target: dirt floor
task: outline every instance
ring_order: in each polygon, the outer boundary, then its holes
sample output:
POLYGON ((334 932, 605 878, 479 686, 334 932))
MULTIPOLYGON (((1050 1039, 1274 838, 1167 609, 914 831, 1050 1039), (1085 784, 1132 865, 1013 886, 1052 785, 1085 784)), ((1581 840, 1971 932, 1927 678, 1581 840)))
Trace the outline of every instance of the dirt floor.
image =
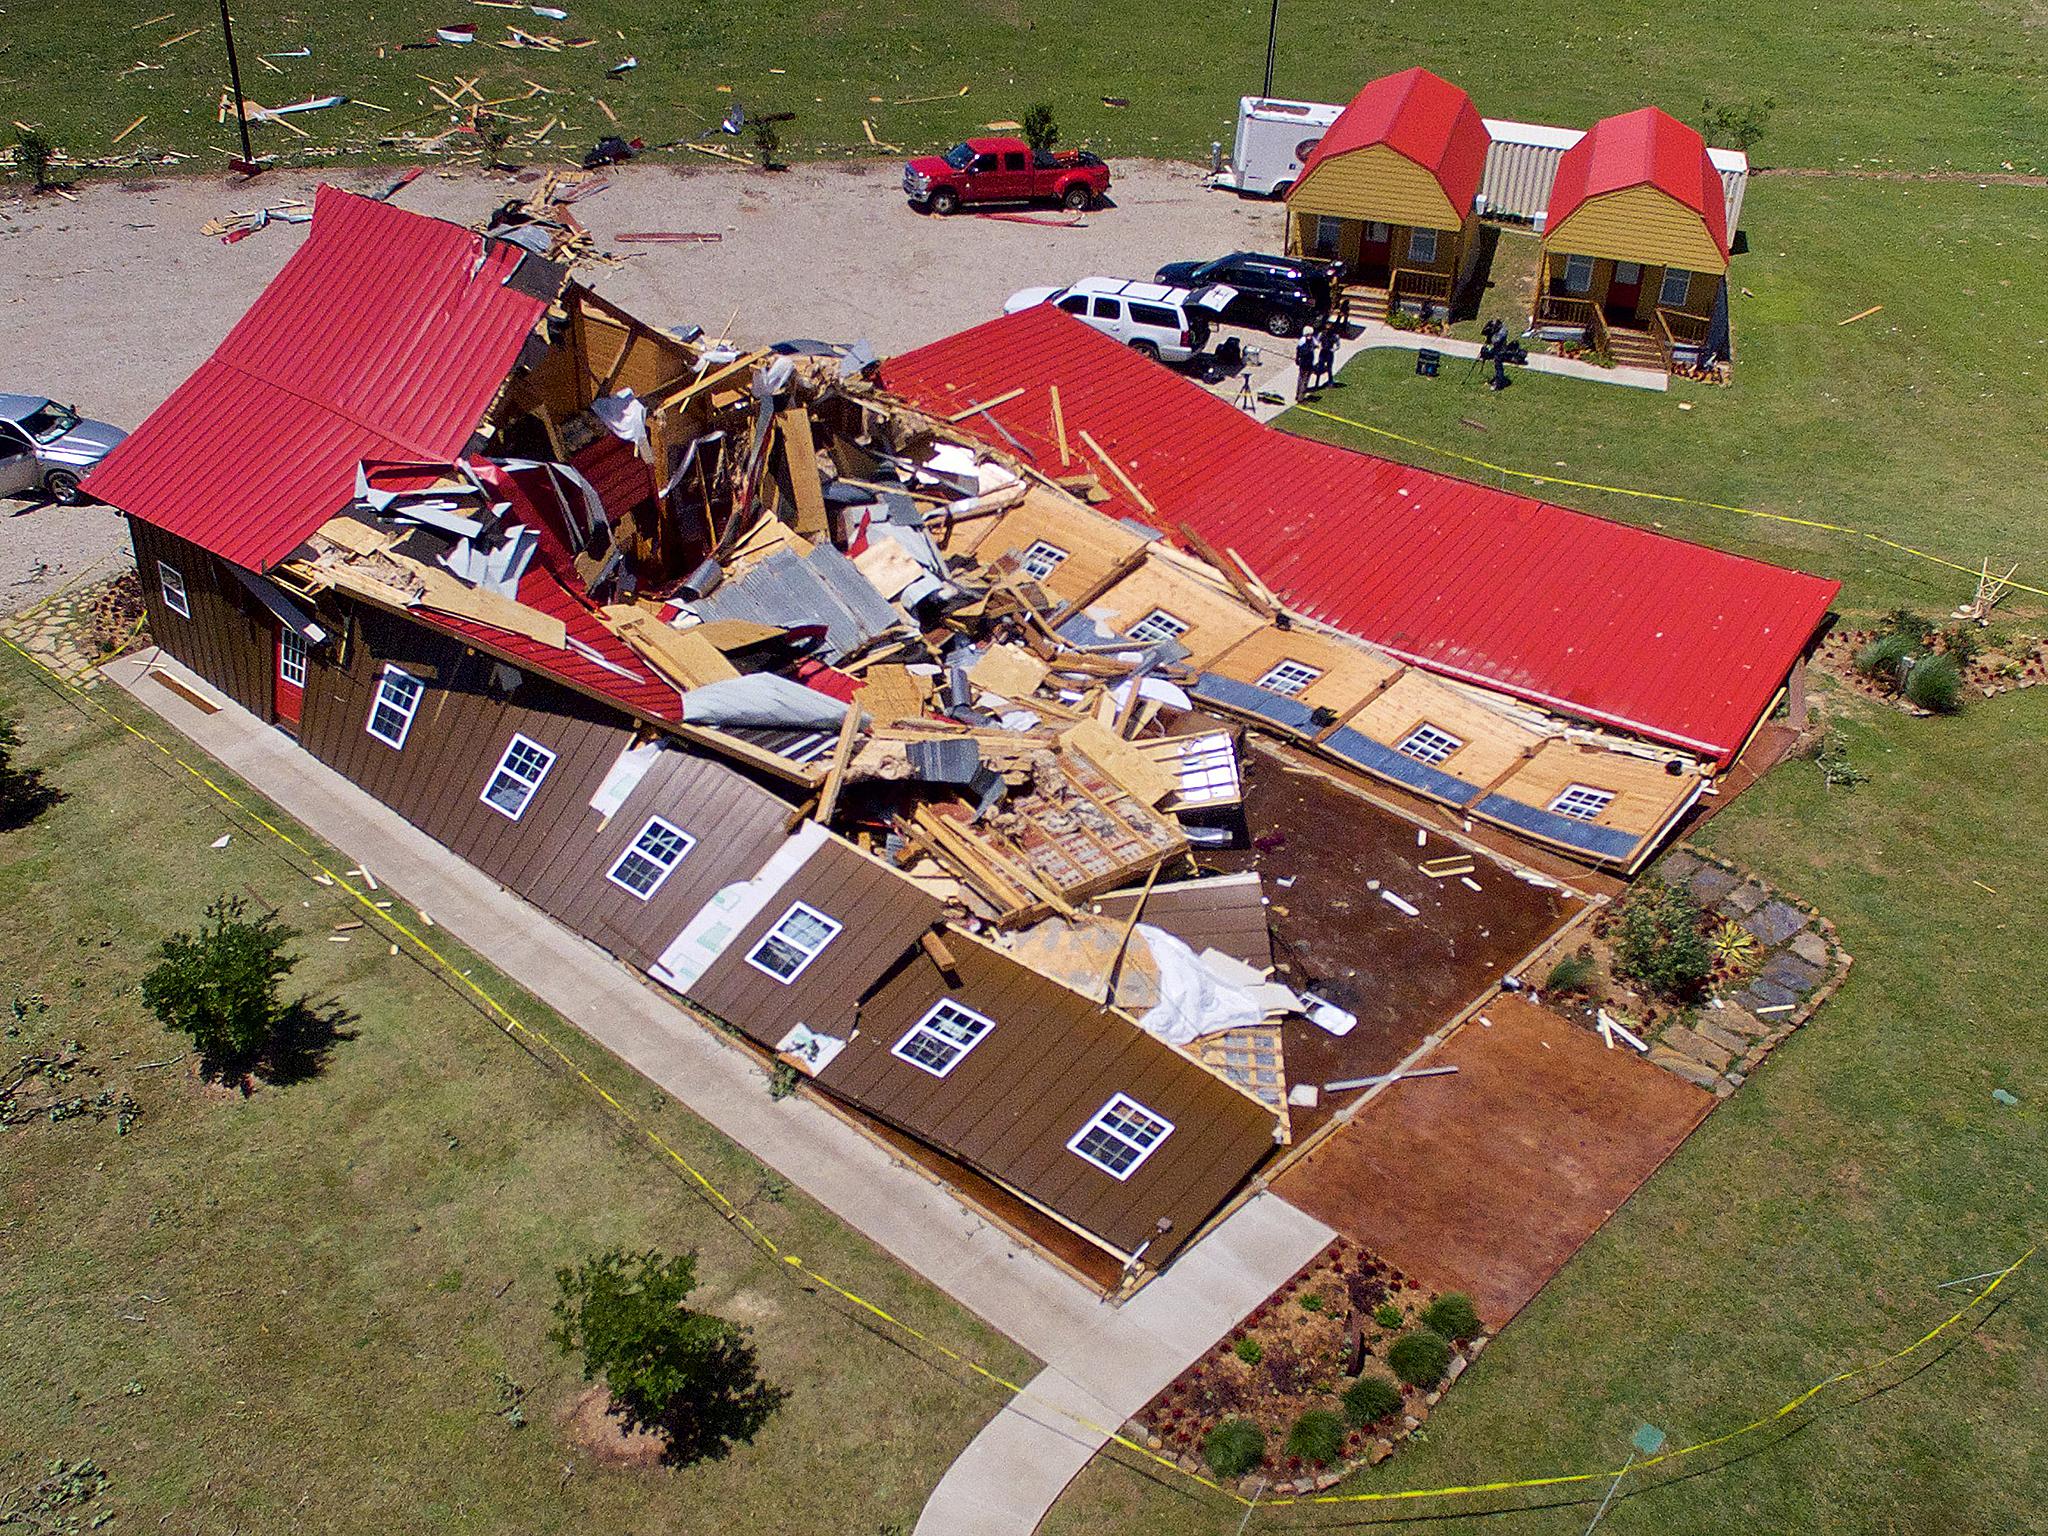
MULTIPOLYGON (((1118 162, 1113 205, 1087 215, 1081 227, 962 216, 944 220, 916 215, 901 197, 897 160, 804 167, 776 174, 643 163, 616 171, 610 188, 576 203, 576 212, 603 244, 622 231, 718 232, 716 244, 615 245, 630 261, 578 270, 597 291, 659 326, 693 323, 755 343, 801 336, 847 341, 865 337, 884 354, 905 350, 998 315, 1012 291, 1095 273, 1149 277, 1162 262, 1270 245, 1280 237, 1278 205, 1202 188, 1198 167, 1156 162, 1118 162)), ((303 238, 303 226, 275 224, 230 247, 200 234, 202 224, 223 213, 311 197, 319 175, 275 172, 249 184, 211 176, 86 186, 73 202, 0 190, 0 391, 40 392, 130 429, 209 353, 303 238)), ((0 499, 0 612, 20 607, 126 547, 119 519, 104 508, 57 509, 0 499)), ((474 223, 520 188, 507 175, 422 176, 395 199, 405 208, 474 223)), ((359 191, 388 186, 391 171, 333 170, 327 179, 359 191)))
POLYGON ((1714 1097, 1513 995, 1502 995, 1428 1058, 1425 1065, 1456 1065, 1459 1073, 1394 1084, 1275 1184, 1278 1192, 1435 1290, 1468 1292, 1490 1327, 1504 1325, 1678 1146, 1716 1103, 1714 1097))
MULTIPOLYGON (((1288 1082, 1319 1084, 1388 1071, 1566 922, 1582 905, 1567 892, 1527 883, 1485 855, 1474 856, 1476 892, 1456 878, 1428 879, 1417 862, 1457 854, 1460 847, 1436 832, 1418 848, 1415 827, 1314 770, 1260 750, 1246 753, 1246 819, 1255 847, 1241 852, 1201 852, 1199 863, 1218 870, 1256 869, 1264 879, 1275 946, 1276 979, 1311 992, 1357 1015, 1359 1023, 1341 1038, 1299 1019, 1286 1026, 1284 1049, 1288 1082), (1419 910, 1411 917, 1381 897, 1373 881, 1419 910)), ((1356 1089, 1291 1112, 1296 1137, 1306 1135, 1364 1092, 1356 1089)))

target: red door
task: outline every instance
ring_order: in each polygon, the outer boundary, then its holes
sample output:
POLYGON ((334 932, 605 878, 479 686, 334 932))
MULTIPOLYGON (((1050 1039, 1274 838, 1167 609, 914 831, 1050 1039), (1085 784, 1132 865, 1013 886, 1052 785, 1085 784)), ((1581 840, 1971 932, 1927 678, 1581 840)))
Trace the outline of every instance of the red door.
POLYGON ((1366 221, 1361 232, 1358 260, 1358 275, 1370 283, 1384 283, 1388 280, 1391 229, 1388 223, 1377 221, 1366 221))
POLYGON ((307 674, 307 653, 304 639, 297 633, 280 627, 277 633, 276 655, 275 712, 278 722, 296 731, 300 725, 307 674))
POLYGON ((1640 263, 1616 261, 1607 291, 1605 302, 1606 317, 1611 321, 1628 325, 1635 325, 1637 308, 1640 298, 1643 279, 1643 268, 1640 263))

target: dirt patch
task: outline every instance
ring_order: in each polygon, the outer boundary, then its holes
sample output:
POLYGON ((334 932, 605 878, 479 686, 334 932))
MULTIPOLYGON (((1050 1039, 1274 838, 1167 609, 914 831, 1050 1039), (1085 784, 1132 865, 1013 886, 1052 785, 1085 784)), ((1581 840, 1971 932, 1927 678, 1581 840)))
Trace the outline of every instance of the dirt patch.
POLYGON ((1466 1291, 1490 1326, 1499 1327, 1516 1313, 1707 1115, 1714 1097, 1522 999, 1504 994, 1427 1058, 1427 1066, 1457 1065, 1457 1074, 1406 1081, 1389 1088, 1275 1184, 1276 1192, 1437 1291, 1466 1291))
MULTIPOLYGON (((1319 1085, 1390 1070, 1576 913, 1581 903, 1562 888, 1533 886, 1481 852, 1471 881, 1427 878, 1417 862, 1460 850, 1437 833, 1418 847, 1416 826, 1314 771, 1262 751, 1245 755, 1247 826, 1255 846, 1244 851, 1202 852, 1198 862, 1218 871, 1258 870, 1265 882, 1277 980, 1309 991, 1357 1015, 1358 1024, 1340 1038, 1298 1018, 1285 1026, 1284 1049, 1289 1082, 1319 1085), (1417 909, 1413 917, 1381 896, 1383 890, 1417 909)), ((1297 1137, 1312 1131, 1364 1090, 1322 1094, 1319 1106, 1292 1111, 1297 1137)))
POLYGON ((600 1464, 625 1469, 647 1470, 661 1465, 664 1443, 658 1435, 643 1431, 631 1431, 610 1411, 612 1400, 603 1385, 592 1385, 577 1394, 558 1416, 568 1443, 600 1464))

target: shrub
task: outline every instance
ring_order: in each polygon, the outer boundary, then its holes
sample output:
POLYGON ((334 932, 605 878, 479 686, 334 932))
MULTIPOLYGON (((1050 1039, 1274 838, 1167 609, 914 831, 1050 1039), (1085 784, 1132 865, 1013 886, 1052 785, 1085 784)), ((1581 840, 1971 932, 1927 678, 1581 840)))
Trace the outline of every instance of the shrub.
POLYGON ((1960 707, 1962 682, 1959 668, 1953 659, 1945 655, 1924 656, 1915 662, 1907 675, 1903 688, 1904 696, 1912 705, 1938 713, 1953 713, 1960 707))
POLYGON ((1854 661, 1855 669, 1864 676, 1894 688, 1899 686, 1903 670, 1909 666, 1919 649, 1918 642, 1906 634, 1891 632, 1876 636, 1859 650, 1854 661))
POLYGON ((496 170, 504 167, 503 155, 511 140, 513 126, 510 119, 496 112, 478 111, 474 118, 475 131, 485 149, 485 162, 488 169, 496 170))
POLYGON ((1597 973, 1597 968, 1591 956, 1579 953, 1573 953, 1562 958, 1552 967, 1544 983, 1544 991, 1560 994, 1581 992, 1589 988, 1597 973))
POLYGON ((1253 1469, 1264 1459, 1266 1448, 1265 1435, 1258 1425, 1247 1419, 1233 1418, 1224 1421, 1211 1430, 1203 1441, 1203 1456, 1210 1469, 1220 1478, 1228 1479, 1241 1476, 1253 1469))
POLYGON ((15 165, 31 174, 35 190, 42 191, 53 185, 49 173, 56 154, 55 147, 45 135, 31 128, 19 128, 16 140, 15 165))
POLYGON ((1248 1365, 1257 1365, 1263 1357, 1264 1352, 1263 1347, 1257 1339, 1247 1337, 1238 1341, 1234 1347, 1234 1353, 1238 1359, 1248 1365))
POLYGON ((1373 1373, 1361 1376, 1346 1389, 1342 1396, 1346 1419, 1352 1427, 1362 1429, 1389 1417, 1403 1408, 1403 1398, 1399 1387, 1384 1375, 1373 1373))
POLYGON ((1405 1318, 1400 1308, 1389 1300, 1379 1305, 1374 1314, 1375 1323, 1384 1328, 1398 1328, 1405 1318))
POLYGON ((1342 1458, 1347 1427, 1343 1418, 1336 1413, 1322 1409, 1312 1409, 1303 1413, 1291 1427, 1285 1444, 1286 1454, 1318 1466, 1326 1466, 1342 1458))
POLYGON ((10 721, 0 717, 0 831, 13 830, 27 825, 62 798, 61 792, 44 782, 40 770, 17 768, 13 762, 13 749, 21 744, 21 737, 10 721))
POLYGON ((270 913, 249 921, 242 898, 222 895, 206 907, 206 923, 195 933, 176 933, 161 943, 161 962, 142 979, 141 1000, 166 1028, 189 1035, 200 1054, 203 1073, 224 1081, 237 1079, 288 1052, 303 1029, 299 1015, 310 1013, 303 999, 287 1002, 279 996, 279 984, 296 966, 299 958, 284 951, 299 934, 270 913))
POLYGON ((1050 152, 1061 137, 1050 103, 1040 102, 1032 105, 1026 112, 1022 121, 1022 135, 1033 151, 1050 152))
POLYGON ((1982 634, 1973 623, 1960 623, 1941 633, 1942 652, 1954 661, 1959 668, 1964 668, 1977 658, 1985 647, 1982 634))
POLYGON ((776 169, 778 164, 776 157, 782 146, 781 136, 771 120, 765 117, 751 119, 751 128, 754 147, 759 158, 760 167, 765 171, 776 169))
POLYGON ((1313 1313, 1319 1313, 1323 1311, 1326 1304, 1324 1295, 1319 1291, 1311 1291, 1302 1295, 1298 1300, 1303 1310, 1313 1313))
POLYGON ((1422 1330, 1402 1335, 1389 1349, 1387 1359, 1397 1378, 1409 1385, 1424 1389, 1432 1388, 1440 1382, 1452 1358, 1451 1347, 1445 1339, 1431 1331, 1422 1330))
POLYGON ((1713 963, 1712 949, 1701 931, 1702 913, 1688 890, 1649 876, 1630 889, 1619 904, 1614 943, 1615 969, 1659 996, 1679 1002, 1697 996, 1710 977, 1713 963))
POLYGON ((1746 152, 1763 136, 1776 105, 1774 98, 1766 97, 1760 101, 1718 102, 1710 97, 1703 99, 1700 131, 1707 142, 1718 146, 1727 145, 1746 152))
POLYGON ((1421 1320, 1428 1329, 1451 1341, 1462 1342, 1477 1336, 1483 1328, 1470 1297, 1463 1293, 1447 1293, 1431 1303, 1421 1314, 1421 1320))
POLYGON ((1936 625, 1910 608, 1900 607, 1889 612, 1880 623, 1880 633, 1901 635, 1910 638, 1914 646, 1925 648, 1936 635, 1936 625))
POLYGON ((556 1323, 547 1336, 566 1354, 582 1350, 585 1381, 602 1379, 628 1429, 655 1432, 665 1440, 664 1460, 682 1464, 722 1458, 736 1441, 750 1443, 787 1394, 761 1380, 748 1329, 683 1304, 696 1285, 693 1253, 667 1258, 653 1251, 632 1254, 615 1248, 557 1273, 559 1296, 553 1308, 556 1323))

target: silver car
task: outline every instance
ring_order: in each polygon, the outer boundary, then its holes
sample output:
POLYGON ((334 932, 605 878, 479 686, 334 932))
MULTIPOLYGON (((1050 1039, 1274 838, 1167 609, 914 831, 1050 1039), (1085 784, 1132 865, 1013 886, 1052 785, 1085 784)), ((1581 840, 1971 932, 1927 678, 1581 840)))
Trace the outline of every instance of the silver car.
POLYGON ((128 434, 108 424, 80 417, 74 409, 40 396, 0 393, 0 496, 25 496, 40 490, 56 503, 69 505, 83 499, 79 482, 128 434))

